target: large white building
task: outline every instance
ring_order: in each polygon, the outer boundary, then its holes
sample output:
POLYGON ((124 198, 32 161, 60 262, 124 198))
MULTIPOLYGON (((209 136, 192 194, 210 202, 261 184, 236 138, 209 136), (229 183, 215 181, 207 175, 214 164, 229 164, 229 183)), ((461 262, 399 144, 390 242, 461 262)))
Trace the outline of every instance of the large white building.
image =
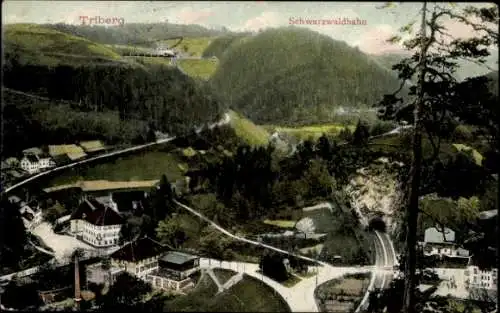
POLYGON ((166 250, 164 246, 149 238, 142 238, 125 245, 111 255, 112 266, 120 269, 132 275, 140 278, 144 278, 148 274, 158 269, 158 261, 162 253, 166 250))
POLYGON ((56 165, 54 161, 53 161, 51 157, 40 157, 36 155, 32 154, 28 154, 23 157, 20 162, 20 167, 24 170, 30 174, 33 174, 38 172, 41 170, 50 168, 55 166, 56 165))
POLYGON ((117 245, 119 241, 120 231, 124 221, 119 212, 114 209, 107 206, 94 199, 89 199, 85 198, 76 211, 72 215, 70 221, 70 231, 79 239, 87 243, 96 247, 109 247, 117 245))
POLYGON ((498 285, 498 269, 494 268, 490 270, 482 270, 478 268, 480 267, 474 266, 469 266, 465 271, 465 275, 467 278, 466 283, 469 288, 474 288, 492 290, 496 290, 498 285))
POLYGON ((168 251, 168 248, 153 240, 146 237, 127 244, 122 247, 111 255, 111 269, 103 270, 101 264, 87 268, 89 281, 101 283, 107 281, 112 282, 115 276, 121 273, 126 272, 151 284, 153 288, 157 289, 175 291, 184 291, 189 288, 194 286, 193 274, 200 270, 199 257, 197 256, 175 251, 168 251))

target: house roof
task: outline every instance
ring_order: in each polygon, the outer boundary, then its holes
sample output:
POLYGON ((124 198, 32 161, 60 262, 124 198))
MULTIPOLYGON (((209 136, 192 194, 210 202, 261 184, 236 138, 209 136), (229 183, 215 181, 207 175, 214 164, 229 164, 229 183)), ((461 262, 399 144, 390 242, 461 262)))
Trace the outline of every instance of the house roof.
POLYGON ((165 247, 159 243, 147 237, 132 242, 125 245, 111 255, 111 258, 131 262, 135 262, 152 257, 160 255, 165 249, 165 247))
POLYGON ((39 162, 39 158, 36 155, 30 154, 26 155, 25 156, 23 159, 27 159, 29 162, 33 163, 37 163, 39 162))
POLYGON ((192 260, 199 258, 198 256, 176 251, 171 251, 161 258, 161 260, 169 263, 178 264, 180 265, 192 260))
POLYGON ((22 217, 26 218, 28 221, 32 221, 34 219, 34 215, 28 212, 24 212, 22 215, 22 217))
POLYGON ((66 154, 69 159, 74 160, 82 158, 86 156, 86 154, 83 149, 83 148, 74 144, 69 144, 71 145, 49 145, 49 152, 50 156, 54 157, 66 154))
POLYGON ((106 206, 94 199, 85 199, 80 205, 76 211, 71 215, 71 220, 81 219, 98 226, 117 225, 123 224, 124 220, 119 213, 110 208, 106 206))
POLYGON ((497 211, 495 208, 494 210, 484 211, 480 212, 479 217, 479 219, 484 219, 482 220, 490 219, 496 216, 497 215, 497 211))
POLYGON ((43 153, 43 150, 41 148, 35 147, 31 147, 33 148, 29 148, 22 151, 23 154, 33 154, 38 155, 43 153))
POLYGON ((9 201, 13 203, 17 203, 21 202, 21 200, 18 196, 12 195, 14 196, 10 196, 8 199, 9 201))
POLYGON ((79 145, 87 152, 93 152, 103 150, 105 149, 105 147, 102 142, 98 140, 93 140, 95 141, 81 141, 79 145))
POLYGON ((455 232, 452 230, 448 228, 444 228, 444 235, 442 231, 437 229, 436 227, 432 227, 425 230, 424 242, 429 243, 453 243, 455 240, 455 232))
POLYGON ((465 249, 459 247, 457 250, 458 255, 463 256, 468 256, 469 254, 469 250, 465 249))
POLYGON ((56 164, 63 164, 68 163, 72 160, 65 154, 60 154, 62 155, 56 155, 52 156, 53 159, 56 164))

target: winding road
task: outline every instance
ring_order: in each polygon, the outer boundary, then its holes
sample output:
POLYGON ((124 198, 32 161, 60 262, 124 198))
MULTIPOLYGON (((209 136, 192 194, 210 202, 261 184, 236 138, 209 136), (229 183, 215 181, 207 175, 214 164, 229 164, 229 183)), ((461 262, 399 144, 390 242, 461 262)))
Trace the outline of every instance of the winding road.
MULTIPOLYGON (((301 282, 290 288, 285 287, 281 284, 263 275, 256 272, 258 265, 249 263, 237 262, 221 262, 219 267, 233 270, 245 273, 262 281, 270 286, 284 298, 293 312, 318 312, 319 310, 315 299, 314 292, 317 286, 332 279, 337 278, 349 273, 372 272, 372 276, 369 287, 361 303, 356 311, 358 312, 366 308, 369 292, 375 289, 380 289, 385 288, 393 277, 393 268, 396 259, 394 247, 388 235, 384 233, 375 232, 376 266, 354 267, 335 267, 327 263, 300 255, 265 244, 242 237, 236 235, 218 225, 197 211, 184 204, 183 204, 174 199, 174 203, 200 218, 222 233, 236 240, 257 246, 264 247, 273 251, 289 255, 318 264, 318 274, 313 277, 303 279, 301 282)), ((214 268, 220 262, 214 262, 214 268)))
MULTIPOLYGON (((305 278, 290 289, 273 280, 256 272, 256 264, 232 262, 222 262, 219 266, 245 273, 260 280, 269 285, 285 299, 293 312, 318 312, 314 291, 317 286, 332 279, 337 278, 349 273, 373 272, 369 287, 356 313, 366 308, 369 292, 374 289, 381 289, 387 286, 393 276, 393 267, 396 262, 396 258, 394 248, 388 234, 375 232, 376 238, 375 242, 376 256, 376 266, 356 267, 336 267, 324 262, 284 250, 259 242, 235 235, 215 223, 197 211, 175 200, 176 204, 202 219, 219 231, 236 240, 275 251, 317 264, 318 274, 313 277, 305 278)), ((27 183, 45 175, 65 169, 106 158, 144 149, 153 146, 170 142, 178 138, 174 136, 168 138, 160 139, 154 142, 136 146, 104 154, 54 168, 32 176, 5 189, 1 193, 7 193, 27 183)), ((230 116, 227 112, 221 121, 211 124, 209 128, 221 126, 230 122, 230 116)), ((200 132, 201 127, 195 131, 200 132)), ((215 267, 218 262, 214 262, 215 267)))

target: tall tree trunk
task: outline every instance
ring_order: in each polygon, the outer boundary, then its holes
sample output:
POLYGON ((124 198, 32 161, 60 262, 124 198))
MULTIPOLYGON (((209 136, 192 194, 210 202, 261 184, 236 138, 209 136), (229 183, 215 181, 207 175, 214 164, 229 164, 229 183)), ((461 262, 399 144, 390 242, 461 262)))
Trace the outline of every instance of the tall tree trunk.
POLYGON ((405 265, 405 282, 403 306, 403 312, 408 313, 415 313, 416 264, 417 254, 416 248, 417 242, 417 227, 419 204, 419 192, 421 171, 422 155, 421 140, 422 142, 422 130, 421 115, 424 104, 424 92, 423 88, 425 76, 426 40, 426 15, 427 3, 423 2, 421 28, 420 32, 421 36, 421 48, 419 62, 419 74, 417 90, 417 100, 414 112, 414 128, 412 148, 413 154, 409 180, 409 186, 406 211, 406 222, 407 226, 406 239, 407 260, 405 265))
MULTIPOLYGON (((497 215, 496 219, 497 223, 497 237, 500 230, 500 168, 498 164, 500 164, 500 127, 497 127, 496 140, 497 147, 496 148, 496 158, 497 166, 496 164, 497 184, 497 215)), ((500 270, 500 240, 497 239, 496 260, 496 268, 500 270)), ((500 288, 498 288, 498 277, 497 280, 497 291, 496 295, 497 299, 496 306, 496 311, 498 312, 500 301, 500 288)))

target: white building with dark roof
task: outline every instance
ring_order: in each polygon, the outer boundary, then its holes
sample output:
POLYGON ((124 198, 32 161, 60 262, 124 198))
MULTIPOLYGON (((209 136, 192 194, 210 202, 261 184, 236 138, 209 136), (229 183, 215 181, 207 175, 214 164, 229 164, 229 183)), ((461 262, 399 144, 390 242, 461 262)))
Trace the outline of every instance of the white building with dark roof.
POLYGON ((154 288, 165 290, 173 290, 178 291, 189 288, 194 287, 194 281, 190 276, 200 270, 200 257, 198 256, 176 251, 168 251, 163 257, 159 259, 158 268, 146 276, 146 281, 152 284, 153 289, 154 288))
POLYGON ((458 246, 455 242, 455 232, 447 227, 442 228, 432 227, 425 230, 424 241, 421 245, 423 246, 424 254, 426 256, 433 256, 435 255, 443 257, 443 256, 457 258, 469 258, 470 256, 469 251, 458 246))
POLYGON ((165 290, 180 291, 194 286, 194 281, 191 276, 200 269, 200 259, 198 256, 176 251, 168 251, 167 247, 148 237, 145 237, 129 243, 123 246, 118 250, 111 254, 111 268, 104 270, 100 263, 87 268, 89 281, 100 283, 105 282, 112 282, 115 276, 124 272, 149 282, 153 288, 165 290))
POLYGON ((120 231, 122 226, 125 222, 120 213, 94 199, 89 199, 85 198, 76 211, 71 215, 70 222, 70 231, 79 239, 96 247, 110 247, 118 245, 120 231))
POLYGON ((498 271, 496 268, 490 269, 481 269, 477 266, 468 266, 465 272, 465 276, 467 277, 466 282, 467 287, 472 289, 475 288, 489 290, 496 290, 498 286, 498 271))
POLYGON ((41 156, 33 154, 27 154, 21 159, 20 163, 20 167, 24 170, 30 174, 33 174, 45 169, 51 168, 55 166, 56 165, 52 158, 47 156, 41 156))
POLYGON ((112 266, 120 269, 133 275, 141 278, 155 270, 158 269, 158 261, 162 253, 166 251, 166 247, 147 237, 136 240, 125 245, 111 255, 112 266))

